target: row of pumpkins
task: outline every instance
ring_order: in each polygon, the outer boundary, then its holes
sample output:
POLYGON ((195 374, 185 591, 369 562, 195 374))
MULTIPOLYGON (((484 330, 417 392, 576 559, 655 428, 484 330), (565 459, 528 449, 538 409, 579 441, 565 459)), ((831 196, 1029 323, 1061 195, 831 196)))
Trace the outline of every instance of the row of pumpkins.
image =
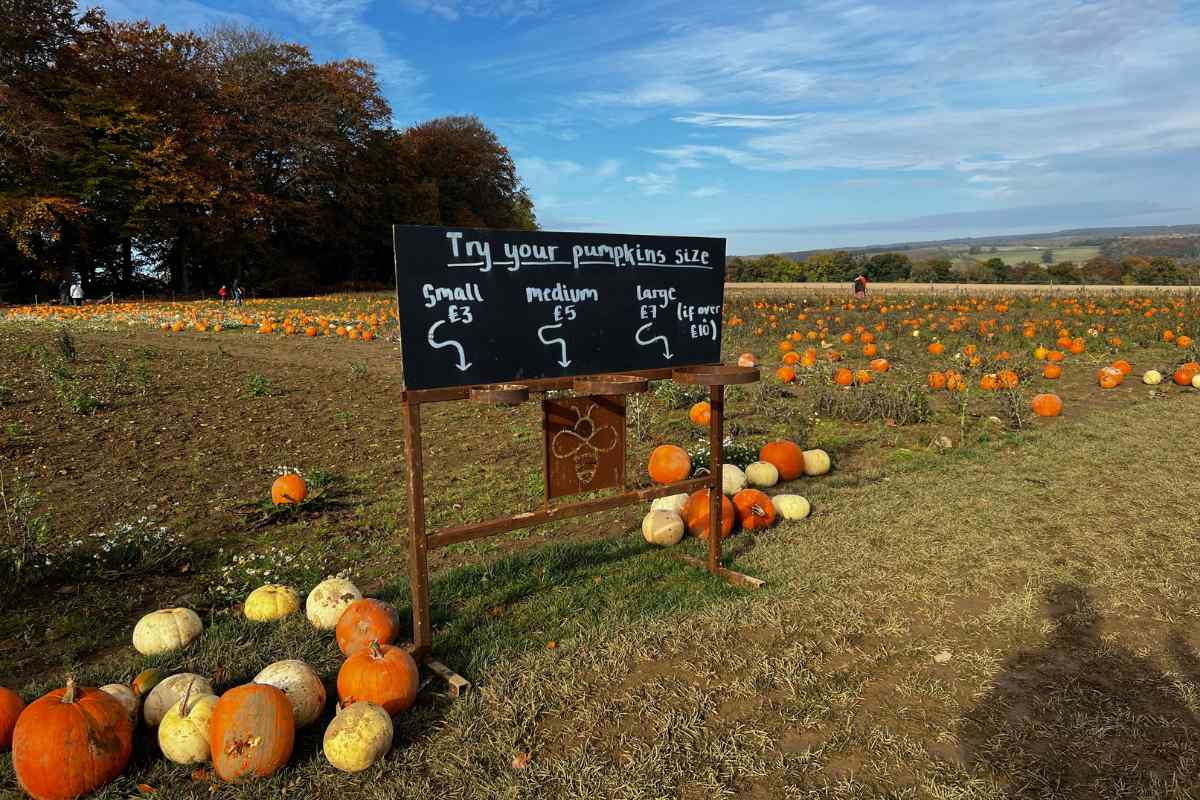
MULTIPOLYGON (((821 449, 804 450, 792 441, 777 440, 760 448, 759 459, 744 470, 734 464, 723 464, 722 483, 721 539, 732 533, 735 520, 747 532, 770 527, 779 516, 789 520, 802 520, 812 511, 808 500, 797 494, 779 494, 771 497, 761 490, 802 477, 828 474, 831 466, 829 455, 821 449)), ((690 494, 676 494, 654 500, 642 523, 642 534, 649 543, 665 546, 675 545, 688 533, 706 540, 709 534, 710 499, 708 488, 690 494)), ((648 467, 651 478, 662 485, 684 480, 692 471, 691 459, 683 449, 675 445, 662 445, 652 450, 648 467)))
MULTIPOLYGON (((178 764, 211 763, 213 773, 222 781, 239 782, 273 775, 289 761, 297 731, 318 721, 326 707, 326 689, 315 669, 301 660, 284 660, 268 665, 250 682, 217 695, 210 680, 196 673, 165 675, 155 668, 142 672, 129 684, 111 684, 98 688, 81 687, 69 676, 65 685, 25 706, 19 694, 0 686, 0 752, 12 749, 13 767, 21 787, 36 800, 70 800, 111 782, 124 771, 131 757, 134 732, 140 720, 155 733, 162 755, 178 764)), ((325 731, 322 750, 333 768, 357 773, 376 763, 391 747, 394 716, 411 708, 419 690, 419 670, 410 653, 393 644, 402 633, 397 609, 377 599, 365 598, 352 581, 331 577, 317 585, 307 597, 305 613, 316 629, 335 631, 337 643, 346 658, 337 675, 337 713, 325 731)), ((169 608, 147 614, 134 626, 133 645, 142 655, 157 655, 186 648, 203 634, 203 622, 191 608, 169 608)), ((246 599, 242 611, 251 622, 270 623, 300 611, 300 594, 292 587, 276 584, 256 588, 246 599)))

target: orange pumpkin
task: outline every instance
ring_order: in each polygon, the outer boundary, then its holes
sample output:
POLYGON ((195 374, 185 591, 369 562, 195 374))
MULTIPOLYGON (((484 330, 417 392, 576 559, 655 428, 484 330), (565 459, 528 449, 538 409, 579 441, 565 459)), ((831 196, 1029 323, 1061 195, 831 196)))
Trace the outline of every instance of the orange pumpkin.
POLYGON ((12 761, 19 785, 36 800, 71 800, 105 785, 120 775, 128 764, 132 751, 133 726, 129 714, 115 698, 95 688, 76 686, 73 678, 68 677, 66 688, 57 689, 33 702, 20 714, 12 734, 12 761))
POLYGON ((931 372, 928 376, 928 384, 931 389, 938 390, 945 389, 947 382, 946 376, 940 372, 931 372))
POLYGON ((209 727, 213 772, 223 780, 230 782, 271 776, 285 766, 293 750, 295 735, 295 721, 293 708, 285 693, 276 687, 265 684, 247 684, 231 689, 221 696, 213 709, 209 727))
POLYGON ((1123 359, 1119 359, 1113 362, 1112 367, 1119 370, 1124 375, 1128 375, 1132 372, 1132 367, 1129 362, 1123 359))
POLYGON ((1173 378, 1174 383, 1181 386, 1190 386, 1197 371, 1190 366, 1185 364, 1174 371, 1173 378))
MULTIPOLYGON (((683 518, 688 531, 699 538, 707 540, 710 528, 710 502, 708 489, 701 489, 690 495, 683 508, 683 518)), ((721 496, 721 539, 727 538, 732 531, 735 514, 734 507, 727 497, 721 496)))
POLYGON ((1085 342, 1081 339, 1074 339, 1069 348, 1070 352, 1077 355, 1083 353, 1085 350, 1085 342))
POLYGON ((851 369, 842 367, 835 370, 833 377, 834 383, 840 386, 849 386, 853 384, 854 380, 854 373, 851 369))
POLYGON ((1185 335, 1181 335, 1176 338, 1176 343, 1179 348, 1184 349, 1191 347, 1193 342, 1192 337, 1185 335))
POLYGON ((1119 370, 1113 367, 1102 367, 1097 374, 1097 379, 1100 386, 1105 389, 1114 388, 1119 385, 1123 381, 1124 377, 1123 373, 1119 370))
POLYGON ((932 342, 926 348, 928 353, 934 355, 939 355, 943 354, 945 348, 943 343, 939 342, 932 342))
POLYGON ((689 417, 692 422, 698 426, 705 427, 709 425, 711 418, 711 407, 709 401, 701 401, 694 404, 689 411, 689 417))
POLYGON ((749 352, 745 352, 740 355, 737 362, 739 366, 746 367, 754 367, 758 366, 758 361, 755 355, 749 352))
POLYGON ((657 483, 666 484, 677 482, 685 479, 690 475, 692 467, 691 460, 686 451, 676 445, 660 445, 653 450, 650 456, 648 467, 650 477, 657 483))
POLYGON ((770 498, 764 493, 755 489, 745 489, 735 494, 732 501, 736 511, 739 522, 743 530, 750 531, 757 529, 770 527, 776 517, 776 511, 770 498))
POLYGON ((873 380, 872 375, 868 370, 857 370, 854 375, 854 381, 856 385, 864 385, 868 384, 873 380))
POLYGON ((349 657, 339 671, 337 679, 338 696, 344 707, 359 701, 371 702, 384 708, 390 715, 394 716, 411 708, 415 701, 419 687, 419 672, 415 661, 407 651, 400 647, 372 642, 368 647, 349 657))
POLYGON ((876 358, 870 362, 870 366, 873 371, 881 373, 886 372, 890 369, 890 362, 885 358, 876 358))
POLYGON ((952 391, 964 391, 967 385, 964 377, 958 372, 954 370, 947 370, 945 373, 947 390, 952 391))
POLYGON ((1053 363, 1058 363, 1064 360, 1064 355, 1061 351, 1055 350, 1047 351, 1046 360, 1053 363))
POLYGON ((375 599, 364 598, 354 602, 348 606, 339 618, 336 627, 336 639, 341 652, 348 657, 370 646, 372 642, 391 644, 396 641, 401 631, 399 615, 396 609, 389 604, 375 599))
POLYGON ((1063 371, 1060 365, 1052 363, 1047 363, 1043 370, 1043 377, 1050 379, 1057 379, 1061 376, 1063 371))
POLYGON ((794 366, 802 360, 801 354, 795 351, 785 353, 782 360, 784 365, 789 366, 794 366))
POLYGON ((1032 404, 1032 408, 1035 414, 1044 417, 1055 417, 1060 415, 1063 407, 1063 402, 1057 394, 1050 393, 1036 395, 1033 399, 1032 404))
POLYGON ((980 380, 980 388, 986 390, 994 390, 999 388, 1000 384, 999 378, 996 373, 985 373, 980 380))
POLYGON ((4 687, 0 687, 0 753, 5 752, 11 748, 13 730, 20 714, 25 707, 23 700, 17 693, 4 687))
POLYGON ((302 477, 294 473, 288 473, 278 477, 271 486, 272 501, 274 505, 290 505, 302 503, 307 495, 307 485, 302 477))
POLYGON ((873 344, 864 345, 863 352, 863 356, 868 358, 872 358, 876 356, 878 352, 877 345, 873 344))
POLYGON ((1006 369, 999 372, 997 376, 1000 388, 1013 389, 1019 385, 1019 377, 1015 371, 1006 369))
POLYGON ((797 444, 786 440, 777 440, 768 443, 760 449, 759 460, 768 462, 775 466, 779 474, 779 478, 784 481, 793 480, 803 475, 803 451, 797 444))
POLYGON ((796 375, 794 368, 790 366, 783 366, 777 369, 776 374, 777 379, 784 383, 791 383, 795 381, 796 375))

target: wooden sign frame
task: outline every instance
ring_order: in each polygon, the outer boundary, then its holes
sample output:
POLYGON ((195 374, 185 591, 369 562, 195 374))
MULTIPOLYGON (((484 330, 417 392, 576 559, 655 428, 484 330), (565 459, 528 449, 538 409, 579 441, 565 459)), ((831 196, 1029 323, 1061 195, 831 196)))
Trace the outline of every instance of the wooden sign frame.
MULTIPOLYGON (((409 537, 408 547, 414 658, 447 682, 450 696, 457 696, 471 684, 431 656, 432 640, 428 551, 439 548, 550 522, 632 505, 674 494, 687 493, 706 488, 710 490, 710 531, 721 531, 723 490, 724 386, 758 381, 758 368, 713 365, 639 371, 620 375, 548 378, 501 386, 453 387, 404 391, 402 399, 405 418, 409 537), (627 476, 614 495, 555 505, 550 496, 548 470, 544 476, 547 488, 540 509, 429 532, 426 526, 421 409, 424 404, 464 400, 520 404, 532 393, 571 389, 582 395, 626 395, 634 391, 644 391, 649 380, 665 379, 708 387, 711 410, 709 428, 709 475, 640 489, 631 486, 627 476)), ((721 536, 709 535, 706 560, 683 555, 685 561, 737 586, 759 589, 765 582, 723 567, 721 536)), ((549 455, 543 451, 544 469, 549 470, 549 455)))

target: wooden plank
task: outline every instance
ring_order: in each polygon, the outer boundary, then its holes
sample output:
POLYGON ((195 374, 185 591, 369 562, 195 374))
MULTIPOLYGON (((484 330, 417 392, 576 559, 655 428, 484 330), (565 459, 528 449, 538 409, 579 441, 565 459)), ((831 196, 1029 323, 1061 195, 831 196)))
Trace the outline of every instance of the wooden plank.
POLYGON ((524 513, 502 518, 450 528, 431 534, 427 538, 428 548, 433 549, 556 520, 570 518, 629 505, 673 494, 688 493, 711 485, 711 477, 705 476, 667 485, 629 491, 601 498, 524 513))
MULTIPOLYGON (((715 574, 727 582, 740 587, 758 589, 766 585, 765 581, 719 566, 715 574)), ((681 560, 701 570, 710 571, 706 561, 694 556, 684 554, 680 556, 681 560)))
POLYGON ((457 698, 472 687, 470 682, 437 660, 427 660, 425 666, 448 684, 447 692, 450 697, 457 698))
POLYGON ((710 444, 710 504, 708 550, 708 570, 715 575, 720 568, 723 500, 723 409, 724 385, 712 385, 710 389, 710 428, 709 432, 710 444))
POLYGON ((407 473, 409 540, 409 571, 413 627, 414 653, 418 661, 430 652, 431 646, 429 587, 423 482, 423 460, 421 436, 420 403, 405 402, 405 432, 407 473))
MULTIPOLYGON (((470 387, 448 387, 442 388, 415 390, 406 390, 402 392, 402 400, 407 401, 419 402, 424 404, 468 399, 470 387)), ((573 389, 575 377, 567 377, 509 381, 526 386, 533 392, 573 389)), ((628 371, 620 374, 636 375, 652 380, 670 379, 675 368, 660 368, 656 369, 628 371)), ((704 365, 685 365, 689 366, 706 366, 704 365)))

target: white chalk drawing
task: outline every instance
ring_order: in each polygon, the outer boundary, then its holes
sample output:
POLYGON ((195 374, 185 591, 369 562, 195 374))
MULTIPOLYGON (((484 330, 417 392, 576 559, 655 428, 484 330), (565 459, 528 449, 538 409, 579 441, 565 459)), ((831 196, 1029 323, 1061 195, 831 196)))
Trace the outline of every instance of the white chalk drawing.
POLYGON ((574 426, 555 433, 551 443, 552 453, 556 458, 564 460, 573 458, 577 478, 581 486, 586 487, 592 483, 598 470, 600 454, 612 451, 619 444, 619 437, 616 429, 611 426, 597 426, 590 416, 597 409, 597 405, 592 402, 584 413, 577 407, 571 407, 578 417, 574 426))

